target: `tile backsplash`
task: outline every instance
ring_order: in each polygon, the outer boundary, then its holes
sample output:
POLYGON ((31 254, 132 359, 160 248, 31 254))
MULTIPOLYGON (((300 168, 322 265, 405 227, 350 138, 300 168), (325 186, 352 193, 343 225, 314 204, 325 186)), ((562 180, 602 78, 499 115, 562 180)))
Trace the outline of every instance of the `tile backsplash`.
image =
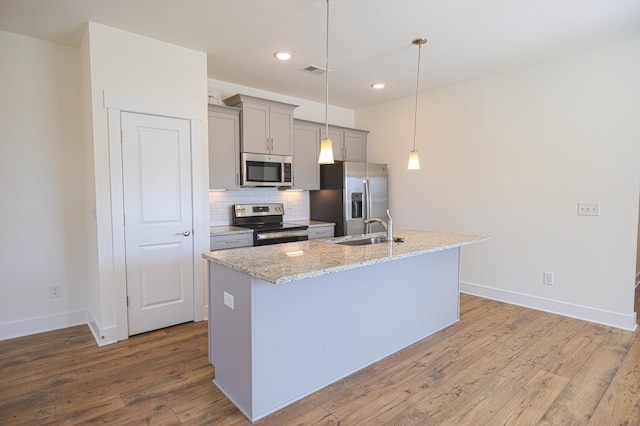
POLYGON ((273 188, 245 188, 240 190, 218 191, 209 191, 209 208, 210 226, 230 225, 232 220, 231 213, 231 206, 235 204, 268 203, 283 203, 285 210, 284 220, 291 221, 308 219, 308 191, 286 191, 273 188))

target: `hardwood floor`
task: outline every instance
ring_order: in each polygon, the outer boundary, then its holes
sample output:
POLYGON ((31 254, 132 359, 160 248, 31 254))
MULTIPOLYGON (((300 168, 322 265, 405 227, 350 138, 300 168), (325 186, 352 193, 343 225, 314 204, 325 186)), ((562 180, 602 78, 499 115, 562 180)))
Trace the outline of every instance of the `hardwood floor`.
MULTIPOLYGON (((640 425, 640 338, 634 333, 462 294, 461 321, 254 424, 259 425, 500 425, 640 425)), ((185 324, 137 336, 110 346, 97 348, 87 327, 81 326, 0 342, 0 425, 67 425, 88 423, 177 425, 182 424, 247 425, 251 424, 211 383, 214 371, 207 358, 207 323, 185 324)))

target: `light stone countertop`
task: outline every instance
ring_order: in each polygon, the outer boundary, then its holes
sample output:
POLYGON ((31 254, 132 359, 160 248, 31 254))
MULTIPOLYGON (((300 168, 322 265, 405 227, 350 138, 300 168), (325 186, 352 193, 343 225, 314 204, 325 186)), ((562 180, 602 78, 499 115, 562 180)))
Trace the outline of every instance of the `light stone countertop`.
POLYGON ((332 225, 335 226, 335 223, 331 222, 327 222, 311 220, 303 220, 301 221, 288 221, 286 222, 292 223, 299 224, 304 226, 305 225, 311 228, 316 227, 332 225))
MULTIPOLYGON (((404 242, 382 243, 360 246, 350 246, 331 243, 348 239, 359 239, 363 236, 339 237, 271 245, 215 251, 203 254, 203 258, 274 284, 282 284, 323 275, 424 254, 486 241, 489 237, 470 235, 408 230, 394 232, 394 238, 404 238, 404 242)), ((384 232, 372 235, 385 236, 384 232)))
POLYGON ((233 234, 244 233, 253 233, 253 229, 229 225, 224 226, 210 226, 210 236, 214 236, 218 235, 220 236, 233 234))

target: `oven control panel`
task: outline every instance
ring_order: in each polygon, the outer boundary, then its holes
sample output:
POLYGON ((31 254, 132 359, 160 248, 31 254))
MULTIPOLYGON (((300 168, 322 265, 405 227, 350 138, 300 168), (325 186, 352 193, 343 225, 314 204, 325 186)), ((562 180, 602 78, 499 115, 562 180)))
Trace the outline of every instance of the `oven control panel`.
POLYGON ((283 216, 284 214, 284 208, 283 204, 279 203, 269 203, 265 204, 242 204, 234 205, 233 207, 234 217, 255 217, 276 215, 283 216))

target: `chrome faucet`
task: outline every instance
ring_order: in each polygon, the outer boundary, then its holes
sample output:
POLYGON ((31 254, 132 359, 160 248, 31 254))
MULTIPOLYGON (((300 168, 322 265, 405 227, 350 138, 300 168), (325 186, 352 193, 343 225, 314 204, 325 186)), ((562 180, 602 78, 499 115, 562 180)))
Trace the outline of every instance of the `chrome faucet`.
POLYGON ((370 218, 365 220, 364 223, 368 225, 369 224, 374 222, 378 222, 379 223, 383 226, 387 233, 387 239, 389 242, 393 241, 393 231, 392 229, 393 221, 390 215, 389 209, 387 209, 388 222, 376 217, 370 218))

